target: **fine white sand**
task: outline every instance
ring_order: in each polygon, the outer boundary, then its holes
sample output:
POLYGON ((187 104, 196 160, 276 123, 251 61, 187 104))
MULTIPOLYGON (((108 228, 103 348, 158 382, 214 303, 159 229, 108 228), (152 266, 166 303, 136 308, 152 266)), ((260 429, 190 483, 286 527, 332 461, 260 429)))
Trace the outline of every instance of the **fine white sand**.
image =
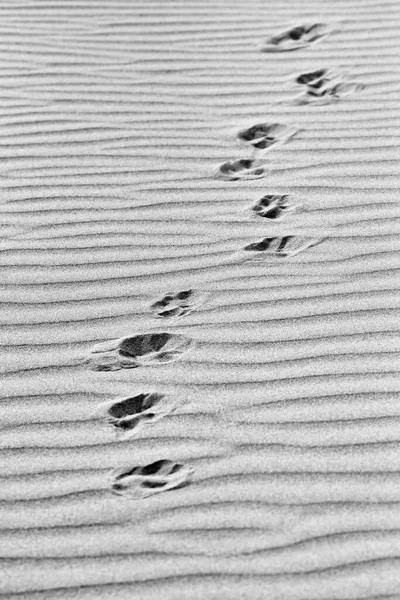
POLYGON ((400 599, 400 422, 399 199, 400 79, 399 4, 393 0, 255 0, 251 2, 183 0, 4 0, 0 6, 1 56, 1 291, 2 397, 0 407, 0 597, 22 600, 148 600, 391 600, 400 599), (263 122, 285 124, 297 134, 256 157, 264 166, 260 178, 219 178, 219 165, 252 157, 252 147, 236 138, 239 131, 263 122), (299 74, 326 68, 355 84, 352 92, 327 104, 297 104, 299 74), (146 496, 137 476, 128 492, 111 493, 118 474, 164 459, 183 465, 168 491, 146 496), (289 52, 261 52, 267 38, 304 23, 326 23, 333 31, 318 42, 289 52), (163 398, 136 427, 123 431, 105 415, 113 401, 148 393, 163 398), (243 249, 267 238, 291 235, 324 241, 288 257, 243 249), (293 209, 276 221, 257 216, 250 208, 266 195, 287 195, 293 209), (160 317, 164 295, 194 290, 189 302, 167 299, 175 314, 160 317), (120 358, 120 340, 144 334, 129 343, 143 353, 120 358), (155 340, 168 340, 162 351, 154 347, 155 340))

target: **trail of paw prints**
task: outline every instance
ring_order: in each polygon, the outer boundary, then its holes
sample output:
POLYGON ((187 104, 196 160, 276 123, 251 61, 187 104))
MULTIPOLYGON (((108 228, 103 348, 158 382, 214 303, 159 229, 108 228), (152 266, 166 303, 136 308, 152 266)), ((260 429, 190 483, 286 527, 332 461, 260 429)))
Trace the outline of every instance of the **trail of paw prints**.
POLYGON ((173 412, 182 404, 185 398, 172 394, 168 394, 157 392, 143 392, 132 396, 114 399, 103 404, 97 408, 95 416, 102 419, 115 434, 118 441, 131 438, 139 430, 145 426, 152 425, 173 412))
POLYGON ((186 486, 190 481, 195 471, 189 466, 166 459, 163 459, 144 466, 138 465, 128 470, 116 472, 113 476, 111 487, 113 493, 122 496, 133 499, 142 499, 154 494, 186 486))
POLYGON ((262 44, 260 48, 261 52, 269 53, 274 52, 282 52, 291 51, 307 47, 325 38, 332 32, 332 28, 328 25, 324 23, 307 23, 298 25, 283 31, 275 35, 268 37, 262 44))
POLYGON ((199 290, 191 289, 187 289, 175 293, 171 292, 166 293, 162 298, 151 304, 150 309, 157 318, 170 319, 179 318, 187 315, 205 302, 210 295, 199 290))
POLYGON ((86 361, 90 369, 97 371, 115 371, 123 369, 132 369, 142 366, 164 364, 183 359, 194 345, 194 341, 183 335, 166 332, 159 333, 147 333, 130 336, 106 342, 96 345, 90 350, 86 361))
POLYGON ((304 88, 303 92, 295 99, 295 104, 300 105, 305 105, 309 104, 316 105, 325 105, 331 103, 336 102, 364 89, 364 85, 348 80, 343 76, 337 73, 333 70, 325 69, 319 69, 314 71, 301 74, 296 78, 296 83, 304 88))

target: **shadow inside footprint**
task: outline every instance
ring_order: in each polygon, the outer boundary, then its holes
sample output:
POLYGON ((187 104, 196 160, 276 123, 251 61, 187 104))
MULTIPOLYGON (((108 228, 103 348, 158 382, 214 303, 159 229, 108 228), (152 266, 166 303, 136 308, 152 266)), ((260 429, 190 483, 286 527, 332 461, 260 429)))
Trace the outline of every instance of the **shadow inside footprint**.
POLYGON ((296 83, 304 85, 308 85, 317 83, 319 81, 327 74, 327 70, 325 69, 320 69, 312 72, 304 73, 300 75, 296 78, 296 83))
POLYGON ((168 460, 163 459, 144 466, 137 466, 127 471, 124 471, 114 475, 112 486, 112 491, 117 494, 135 499, 143 498, 156 493, 182 487, 188 484, 193 474, 193 469, 185 465, 168 460))
POLYGON ((265 151, 275 145, 284 143, 298 132, 298 131, 286 125, 277 123, 260 123, 241 131, 237 135, 238 139, 243 142, 252 146, 256 150, 261 150, 265 151))
POLYGON ((252 159, 240 159, 232 161, 227 161, 220 166, 215 173, 215 178, 233 181, 255 179, 265 176, 267 172, 265 169, 265 163, 252 159))
POLYGON ((193 341, 182 335, 163 332, 161 333, 148 333, 131 336, 97 345, 90 350, 88 361, 90 366, 93 370, 104 371, 110 371, 131 368, 135 368, 143 365, 162 364, 168 363, 182 358, 193 345, 193 341))
POLYGON ((273 220, 278 220, 283 218, 287 213, 296 209, 296 207, 288 202, 288 195, 264 195, 252 208, 252 210, 257 216, 273 220))
POLYGON ((323 238, 309 238, 305 237, 288 235, 289 236, 277 237, 269 237, 257 242, 248 245, 243 248, 244 251, 249 252, 261 253, 273 256, 291 257, 306 249, 316 245, 322 242, 323 238))
POLYGON ((153 392, 151 393, 141 393, 134 396, 117 400, 111 403, 107 403, 101 407, 101 413, 106 419, 109 424, 115 429, 118 436, 124 439, 131 437, 135 430, 140 426, 154 423, 174 411, 181 402, 177 396, 153 392))
POLYGON ((306 24, 294 27, 274 36, 269 37, 264 43, 261 48, 261 52, 277 52, 290 51, 305 47, 322 39, 328 35, 331 31, 327 24, 320 23, 314 24, 306 24))
POLYGON ((271 245, 275 238, 265 238, 259 242, 252 243, 244 247, 244 250, 247 251, 259 252, 263 252, 269 249, 271 245))
POLYGON ((204 302, 206 298, 206 294, 205 294, 193 289, 189 289, 174 293, 167 293, 159 300, 153 303, 150 308, 155 313, 157 317, 166 318, 182 317, 193 311, 193 310, 204 302))

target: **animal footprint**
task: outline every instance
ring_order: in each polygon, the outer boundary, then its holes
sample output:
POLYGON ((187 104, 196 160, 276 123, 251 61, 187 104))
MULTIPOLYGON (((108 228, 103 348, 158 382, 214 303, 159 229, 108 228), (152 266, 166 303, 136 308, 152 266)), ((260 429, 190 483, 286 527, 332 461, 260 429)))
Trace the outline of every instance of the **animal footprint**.
POLYGON ((260 123, 241 131, 237 135, 238 139, 243 142, 252 146, 255 151, 262 151, 264 153, 274 146, 281 145, 294 136, 297 132, 297 130, 284 124, 272 123, 260 123))
POLYGON ((129 369, 146 365, 163 364, 182 359, 184 356, 194 344, 194 341, 182 335, 163 332, 161 333, 149 333, 141 334, 110 341, 94 346, 89 353, 88 362, 91 369, 98 371, 113 371, 123 369, 129 369))
POLYGON ((296 82, 301 85, 306 86, 305 92, 300 95, 294 102, 299 105, 306 104, 324 105, 341 99, 363 89, 363 85, 350 81, 346 81, 341 77, 333 72, 325 69, 321 69, 316 71, 300 75, 296 78, 296 82))
POLYGON ((353 82, 341 83, 331 86, 329 84, 320 89, 309 89, 298 97, 295 103, 298 105, 314 104, 312 105, 326 105, 342 99, 353 94, 354 93, 362 90, 364 86, 353 82))
POLYGON ((252 159, 240 159, 232 161, 228 161, 219 166, 214 176, 218 179, 228 180, 233 181, 257 179, 266 176, 268 172, 266 171, 264 162, 252 159))
POLYGON ((279 34, 268 38, 263 44, 261 48, 261 52, 277 52, 290 51, 302 48, 315 43, 324 38, 331 33, 331 29, 328 25, 321 23, 315 24, 305 24, 294 27, 279 34))
POLYGON ((269 237, 257 242, 247 245, 242 249, 246 252, 262 253, 267 255, 289 257, 293 256, 306 249, 322 242, 323 238, 310 238, 298 236, 292 236, 277 237, 269 237))
POLYGON ((153 494, 184 486, 188 483, 193 474, 194 470, 186 465, 168 460, 159 460, 148 465, 135 467, 130 470, 115 474, 112 485, 112 491, 116 494, 136 499, 144 498, 153 494))
POLYGON ((188 289, 175 293, 167 293, 159 300, 153 303, 150 308, 155 313, 157 317, 165 318, 182 317, 189 313, 204 302, 207 296, 207 295, 192 289, 188 289))
POLYGON ((295 210, 297 207, 289 203, 287 195, 265 195, 254 205, 252 207, 252 211, 258 216, 264 218, 275 220, 281 220, 288 213, 295 210))
POLYGON ((99 409, 102 415, 116 432, 119 437, 126 439, 132 436, 139 426, 155 423, 175 410, 182 400, 175 396, 174 396, 154 392, 150 393, 141 393, 134 396, 115 400, 102 405, 99 409))

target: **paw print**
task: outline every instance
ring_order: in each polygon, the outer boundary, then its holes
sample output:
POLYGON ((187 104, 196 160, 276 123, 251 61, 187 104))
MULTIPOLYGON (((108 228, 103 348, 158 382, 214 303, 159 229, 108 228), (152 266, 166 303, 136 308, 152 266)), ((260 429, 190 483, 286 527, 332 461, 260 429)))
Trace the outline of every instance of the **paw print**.
POLYGON ((193 469, 185 465, 168 460, 163 459, 144 466, 136 466, 129 470, 118 473, 114 475, 111 487, 114 493, 123 496, 135 499, 144 498, 153 494, 184 486, 189 482, 193 474, 193 469))
POLYGON ((269 173, 266 170, 264 162, 253 160, 255 159, 238 159, 231 161, 227 161, 220 166, 215 173, 215 178, 232 181, 257 179, 265 176, 269 173))
POLYGON ((130 437, 136 432, 139 427, 155 423, 175 410, 182 401, 177 396, 152 392, 145 392, 130 397, 117 399, 100 406, 96 413, 101 415, 113 429, 119 438, 126 439, 130 437))
POLYGON ((284 31, 274 36, 269 37, 263 44, 261 48, 261 52, 278 52, 291 51, 306 47, 319 41, 328 36, 331 32, 331 28, 326 24, 320 23, 314 24, 303 24, 284 31))
POLYGON ((320 238, 310 238, 299 236, 290 236, 276 237, 268 237, 258 242, 252 243, 242 248, 246 252, 263 253, 263 255, 289 257, 293 256, 306 249, 321 243, 324 240, 320 238))
POLYGON ((295 136, 298 131, 292 127, 278 123, 259 123, 248 128, 238 132, 237 136, 239 141, 253 148, 254 156, 259 156, 264 154, 274 147, 280 146, 295 136))
POLYGON ((364 86, 355 82, 347 81, 341 76, 332 71, 324 69, 321 69, 316 71, 302 74, 296 78, 296 82, 301 85, 305 86, 305 91, 296 99, 295 103, 299 105, 306 104, 322 105, 334 102, 362 90, 364 86))
POLYGON ((294 136, 297 132, 297 130, 284 124, 274 123, 260 123, 241 131, 236 135, 240 141, 248 145, 251 145, 255 151, 262 151, 264 153, 274 146, 281 145, 294 136))
POLYGON ((288 213, 295 210, 296 206, 291 204, 288 200, 288 195, 265 195, 252 207, 252 211, 259 217, 274 220, 281 220, 288 213))
POLYGON ((101 371, 114 371, 122 369, 131 369, 141 366, 167 363, 182 359, 193 346, 194 342, 185 336, 166 332, 160 333, 152 333, 140 334, 109 341, 95 346, 90 350, 87 362, 92 370, 101 371))

